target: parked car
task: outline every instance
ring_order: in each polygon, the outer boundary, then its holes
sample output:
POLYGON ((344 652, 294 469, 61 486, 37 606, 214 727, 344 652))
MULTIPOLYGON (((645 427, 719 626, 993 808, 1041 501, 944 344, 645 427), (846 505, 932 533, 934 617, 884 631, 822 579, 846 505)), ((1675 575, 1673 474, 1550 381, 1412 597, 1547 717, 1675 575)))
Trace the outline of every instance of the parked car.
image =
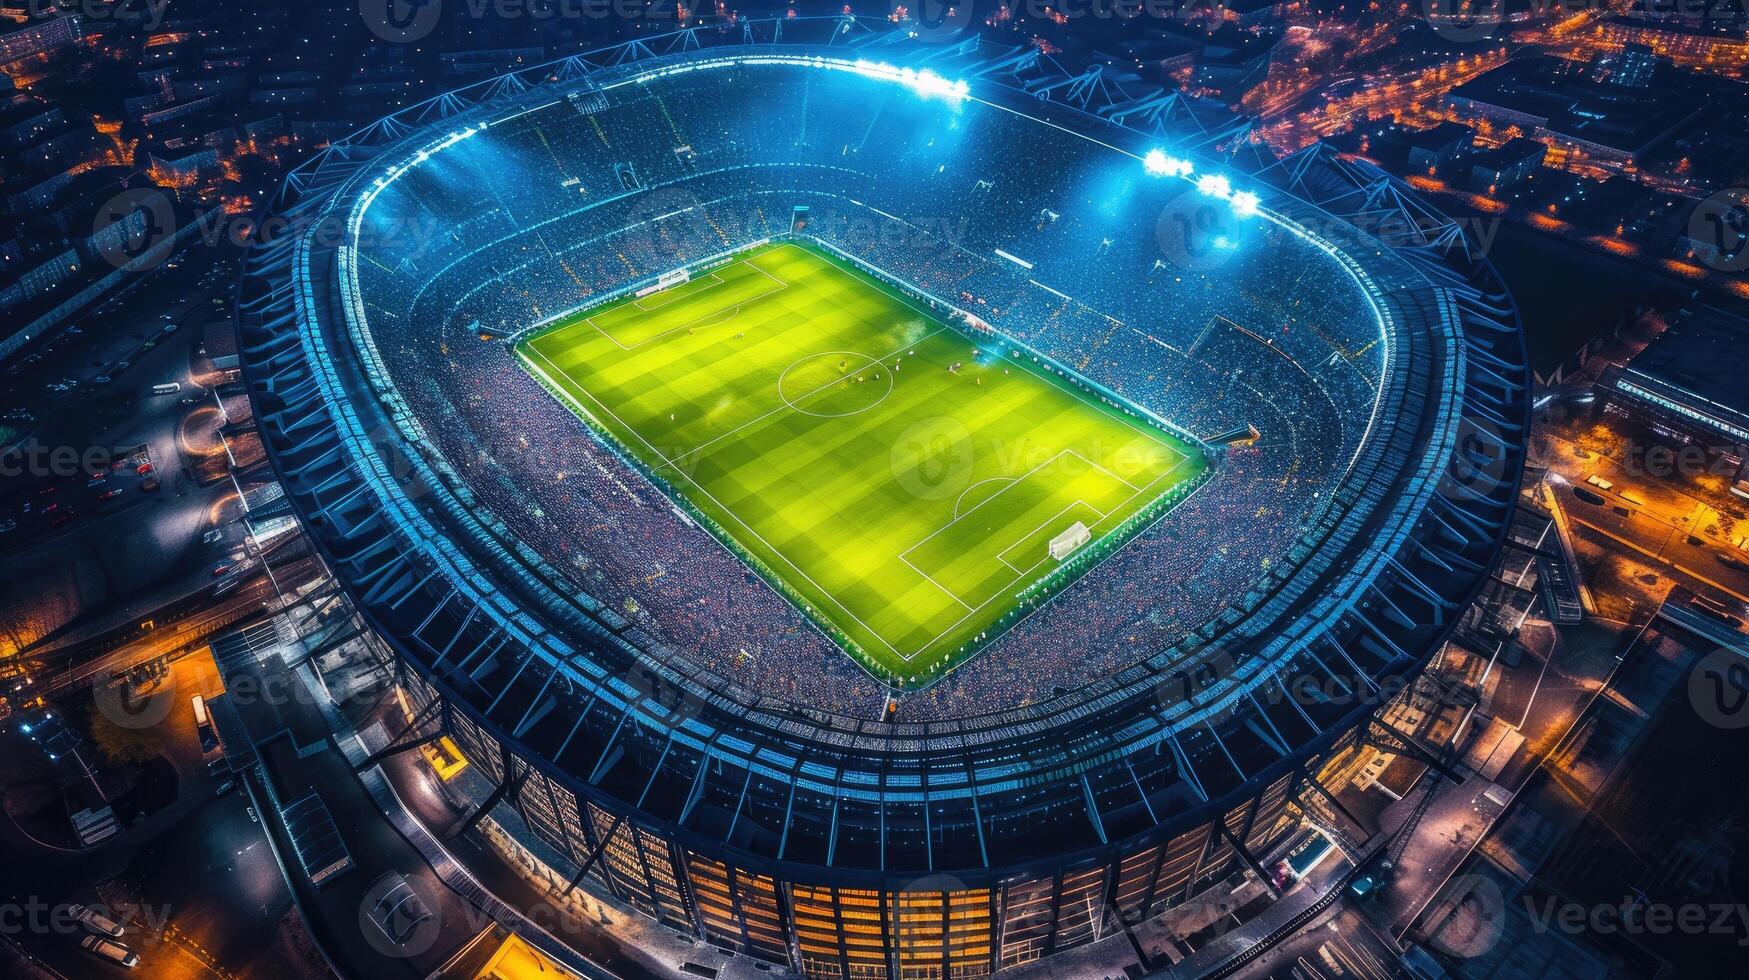
POLYGON ((139 959, 137 954, 126 946, 110 939, 94 935, 88 935, 81 942, 82 948, 94 955, 124 968, 131 969, 138 965, 139 959))
POLYGON ((90 907, 82 904, 69 904, 66 911, 78 922, 93 933, 114 938, 120 938, 124 931, 122 926, 109 917, 90 907))
POLYGON ((419 925, 433 917, 433 913, 402 874, 389 872, 377 879, 367 893, 375 893, 379 896, 364 910, 364 914, 395 946, 402 946, 412 939, 419 925))

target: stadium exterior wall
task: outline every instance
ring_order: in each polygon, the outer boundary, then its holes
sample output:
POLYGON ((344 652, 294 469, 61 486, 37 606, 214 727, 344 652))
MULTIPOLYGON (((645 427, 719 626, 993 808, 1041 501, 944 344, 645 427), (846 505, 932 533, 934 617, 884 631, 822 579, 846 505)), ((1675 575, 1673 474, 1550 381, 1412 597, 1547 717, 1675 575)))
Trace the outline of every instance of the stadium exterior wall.
MULTIPOLYGON (((496 537, 465 510, 465 494, 418 444, 392 384, 352 333, 344 253, 309 233, 283 237, 251 253, 239 296, 244 368, 270 457, 321 555, 371 624, 401 657, 403 686, 417 709, 433 704, 470 761, 507 788, 504 802, 543 847, 647 915, 818 977, 980 976, 1109 935, 1114 925, 1155 915, 1257 860, 1293 830, 1317 769, 1369 725, 1381 679, 1407 676, 1426 662, 1481 584, 1510 520, 1522 462, 1529 377, 1512 305, 1495 273, 1404 189, 1375 171, 1315 152, 1257 169, 1272 212, 1339 235, 1343 219, 1392 200, 1409 220, 1351 238, 1382 253, 1368 265, 1401 343, 1386 410, 1403 423, 1380 432, 1304 564, 1281 574, 1257 608, 1296 625, 1244 660, 1150 661, 1062 702, 948 726, 851 721, 749 698, 640 652, 632 626, 608 608, 554 592, 535 557, 496 537), (1334 604, 1307 590, 1314 576, 1344 597, 1334 604), (1348 697, 1296 697, 1299 683, 1348 697)), ((517 98, 533 85, 693 57, 702 44, 863 46, 898 58, 890 34, 835 17, 821 24, 747 24, 738 37, 687 31, 504 78, 415 107, 329 149, 290 179, 275 209, 307 229, 344 221, 352 197, 419 134, 517 98)), ((1095 107, 1039 104, 1037 110, 1112 128, 1095 107)), ((1020 80, 1007 89, 1032 102, 1020 80)))

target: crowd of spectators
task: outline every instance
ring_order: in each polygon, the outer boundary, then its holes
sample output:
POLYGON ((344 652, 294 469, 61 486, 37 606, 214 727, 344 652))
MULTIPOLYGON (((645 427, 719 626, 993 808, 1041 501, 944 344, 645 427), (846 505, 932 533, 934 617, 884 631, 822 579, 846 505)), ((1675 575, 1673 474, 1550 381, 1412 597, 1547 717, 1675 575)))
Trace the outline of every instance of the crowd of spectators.
POLYGON ((537 385, 498 339, 681 267, 770 237, 798 233, 829 243, 982 320, 1203 439, 1255 425, 1256 443, 1216 447, 1212 482, 940 682, 902 699, 899 716, 920 721, 958 717, 1039 701, 1119 670, 1167 647, 1237 602, 1307 528, 1363 439, 1383 365, 1378 323, 1363 292, 1327 254, 1260 219, 1236 230, 1225 254, 1191 260, 1162 238, 1183 197, 1120 154, 1006 113, 972 112, 852 75, 742 67, 771 77, 702 87, 626 86, 597 101, 553 103, 434 156, 381 193, 368 216, 357 270, 370 333, 401 394, 424 421, 424 432, 488 510, 570 579, 566 585, 622 612, 668 656, 716 673, 755 693, 854 716, 878 717, 889 693, 705 531, 684 519, 662 492, 537 385))

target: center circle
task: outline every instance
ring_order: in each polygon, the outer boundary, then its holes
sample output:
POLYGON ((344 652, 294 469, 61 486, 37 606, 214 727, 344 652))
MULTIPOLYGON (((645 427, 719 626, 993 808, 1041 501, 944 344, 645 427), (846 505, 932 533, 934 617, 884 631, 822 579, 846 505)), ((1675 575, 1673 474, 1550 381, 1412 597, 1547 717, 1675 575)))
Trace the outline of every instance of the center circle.
POLYGON ((779 395, 787 406, 800 413, 823 418, 845 417, 867 411, 886 399, 893 386, 893 369, 866 355, 851 351, 828 351, 803 357, 789 365, 778 378, 779 395))

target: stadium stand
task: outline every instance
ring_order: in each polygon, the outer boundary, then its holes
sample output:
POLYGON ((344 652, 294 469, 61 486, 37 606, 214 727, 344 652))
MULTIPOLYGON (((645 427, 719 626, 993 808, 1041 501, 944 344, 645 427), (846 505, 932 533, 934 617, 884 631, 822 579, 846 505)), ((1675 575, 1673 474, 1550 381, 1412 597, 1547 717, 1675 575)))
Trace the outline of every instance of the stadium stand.
POLYGON ((1043 95, 1069 91, 1034 54, 966 46, 913 50, 880 23, 807 19, 692 32, 530 69, 409 109, 332 148, 292 177, 275 208, 303 230, 252 255, 242 292, 244 363, 266 445, 322 554, 402 661, 401 682, 426 734, 439 724, 495 784, 493 816, 553 867, 678 928, 817 977, 980 976, 1090 941, 1177 904, 1261 860, 1296 827, 1322 761, 1363 737, 1381 680, 1415 671, 1444 640, 1506 533, 1522 463, 1528 377, 1514 309, 1491 268, 1400 184, 1319 149, 1243 172, 1232 144, 1220 160, 1262 196, 1262 211, 1196 253, 1177 246, 1171 223, 1209 205, 1186 182, 1144 174, 1140 154, 1170 133, 1129 130, 1135 99, 1068 104, 1043 95), (977 319, 1205 440, 1255 426, 1260 437, 1222 447, 1205 487, 966 664, 887 711, 892 692, 863 672, 520 369, 503 339, 753 243, 803 235, 977 319), (970 99, 900 83, 867 60, 913 57, 972 83, 970 99), (1383 209, 1405 220, 1356 225, 1383 209))

